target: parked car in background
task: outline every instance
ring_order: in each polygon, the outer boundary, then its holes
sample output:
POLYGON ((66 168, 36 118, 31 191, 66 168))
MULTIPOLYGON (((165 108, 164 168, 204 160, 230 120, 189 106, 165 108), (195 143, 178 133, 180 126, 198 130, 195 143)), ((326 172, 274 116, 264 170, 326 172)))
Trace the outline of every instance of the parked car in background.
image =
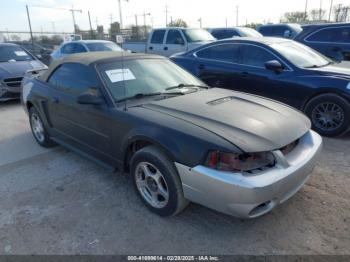
POLYGON ((292 39, 296 37, 299 33, 301 33, 303 29, 302 28, 299 24, 289 23, 285 23, 287 24, 270 24, 262 25, 257 28, 257 31, 261 33, 263 36, 274 37, 279 37, 292 39))
POLYGON ((350 61, 350 23, 332 23, 330 24, 323 24, 307 25, 303 26, 303 30, 295 39, 295 40, 308 46, 333 59, 338 61, 345 60, 350 61))
POLYGON ((125 50, 129 50, 136 53, 145 53, 156 54, 164 56, 170 56, 176 53, 189 51, 199 46, 217 40, 207 31, 202 29, 180 28, 165 28, 161 29, 154 29, 150 34, 148 38, 147 42, 128 42, 123 44, 122 46, 125 50))
POLYGON ((345 68, 306 46, 289 39, 263 37, 264 38, 239 38, 228 40, 223 40, 200 47, 193 51, 171 57, 172 60, 211 86, 226 88, 260 95, 284 102, 306 113, 312 121, 313 129, 323 135, 330 136, 340 135, 348 130, 350 126, 350 68, 345 68))
POLYGON ((36 43, 26 42, 11 42, 19 45, 28 51, 35 56, 41 61, 45 64, 47 65, 50 63, 51 55, 51 54, 54 50, 54 46, 50 45, 44 45, 36 43))
POLYGON ((15 44, 9 43, 0 43, 0 101, 4 101, 14 99, 19 99, 21 91, 21 82, 25 73, 29 70, 48 68, 34 56, 21 47, 15 44))
POLYGON ((64 42, 58 49, 54 51, 51 55, 52 60, 55 60, 63 57, 69 55, 77 53, 93 52, 106 51, 121 51, 123 50, 120 46, 115 43, 111 41, 99 40, 80 40, 78 41, 64 42))
POLYGON ((247 27, 230 27, 226 28, 211 28, 206 30, 209 32, 218 40, 236 37, 262 37, 262 34, 255 30, 255 29, 247 27))
POLYGON ((260 97, 218 88, 209 88, 201 81, 165 58, 153 55, 124 53, 112 52, 100 52, 70 56, 51 64, 49 69, 38 77, 28 77, 23 80, 23 106, 28 113, 33 136, 41 146, 51 146, 56 142, 99 162, 130 173, 137 194, 145 205, 153 212, 162 216, 174 215, 180 212, 192 201, 231 215, 247 218, 260 217, 288 199, 300 189, 309 177, 321 150, 322 140, 318 134, 310 130, 310 122, 306 116, 294 109, 277 102, 260 97))

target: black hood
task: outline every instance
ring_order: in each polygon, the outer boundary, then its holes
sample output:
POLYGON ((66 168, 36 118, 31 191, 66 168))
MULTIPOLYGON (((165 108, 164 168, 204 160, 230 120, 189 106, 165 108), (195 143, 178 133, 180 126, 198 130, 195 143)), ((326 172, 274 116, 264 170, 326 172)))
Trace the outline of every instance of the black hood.
POLYGON ((225 139, 246 152, 257 152, 268 151, 280 148, 294 141, 299 138, 309 130, 311 125, 307 117, 298 111, 278 102, 247 94, 218 88, 211 89, 164 100, 156 101, 143 105, 145 108, 172 116, 194 124, 210 131, 225 139))

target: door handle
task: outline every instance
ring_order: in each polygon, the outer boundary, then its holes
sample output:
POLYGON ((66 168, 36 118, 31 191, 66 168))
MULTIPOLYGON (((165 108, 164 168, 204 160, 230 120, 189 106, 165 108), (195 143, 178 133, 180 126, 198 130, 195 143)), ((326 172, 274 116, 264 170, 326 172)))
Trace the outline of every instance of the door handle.
POLYGON ((204 70, 205 68, 206 67, 202 64, 201 64, 197 67, 201 70, 204 70))
POLYGON ((151 50, 153 50, 153 47, 151 46, 148 48, 151 50))
POLYGON ((164 50, 168 50, 168 47, 164 47, 164 50))

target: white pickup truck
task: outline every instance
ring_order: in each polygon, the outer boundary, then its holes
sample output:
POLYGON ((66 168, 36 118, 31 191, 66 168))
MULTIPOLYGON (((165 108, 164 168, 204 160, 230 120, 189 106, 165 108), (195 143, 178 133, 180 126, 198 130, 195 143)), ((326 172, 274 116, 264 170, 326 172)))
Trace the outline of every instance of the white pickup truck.
POLYGON ((136 53, 142 52, 143 53, 148 53, 162 55, 168 57, 176 53, 189 51, 199 46, 216 40, 210 33, 205 30, 201 29, 179 28, 162 28, 158 29, 154 29, 150 34, 148 38, 147 42, 127 42, 122 45, 123 49, 136 53))

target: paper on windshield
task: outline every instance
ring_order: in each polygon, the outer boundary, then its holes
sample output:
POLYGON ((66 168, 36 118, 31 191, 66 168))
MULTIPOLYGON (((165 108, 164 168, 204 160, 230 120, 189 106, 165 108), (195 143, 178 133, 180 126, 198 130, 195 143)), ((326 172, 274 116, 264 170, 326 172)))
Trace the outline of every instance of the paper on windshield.
POLYGON ((125 81, 129 80, 133 80, 136 79, 136 78, 130 69, 126 68, 122 69, 116 69, 105 71, 111 82, 114 83, 119 82, 125 80, 125 81))
POLYGON ((27 56, 27 53, 23 51, 14 51, 15 55, 18 56, 27 56))

